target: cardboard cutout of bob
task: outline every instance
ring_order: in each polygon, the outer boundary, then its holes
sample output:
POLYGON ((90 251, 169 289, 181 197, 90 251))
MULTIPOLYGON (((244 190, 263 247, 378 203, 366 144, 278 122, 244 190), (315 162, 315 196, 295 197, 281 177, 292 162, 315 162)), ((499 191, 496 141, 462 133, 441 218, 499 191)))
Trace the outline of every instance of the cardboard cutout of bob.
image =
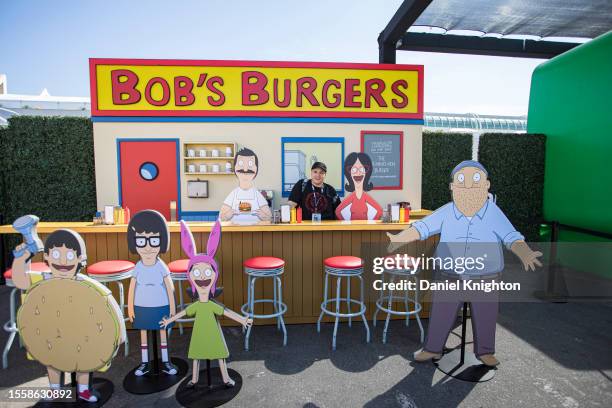
POLYGON ((344 173, 347 183, 345 186, 345 190, 352 193, 344 199, 336 209, 335 213, 338 220, 378 220, 382 215, 382 208, 379 203, 370 196, 367 192, 373 189, 373 185, 370 180, 373 170, 372 162, 370 158, 366 153, 358 152, 352 152, 346 157, 344 165, 344 173))
POLYGON ((16 256, 12 265, 12 279, 16 287, 27 291, 24 301, 17 314, 17 323, 21 337, 29 355, 47 367, 50 388, 55 389, 60 387, 61 372, 76 372, 79 399, 89 402, 98 402, 98 397, 89 390, 89 374, 96 371, 105 371, 109 366, 119 347, 125 340, 125 328, 121 310, 108 289, 100 283, 79 273, 86 266, 87 258, 84 241, 78 233, 67 229, 59 229, 50 234, 44 244, 44 260, 51 272, 30 272, 30 260, 33 255, 25 242, 15 248, 16 256))
POLYGON ((253 182, 258 173, 260 163, 256 154, 251 150, 247 148, 242 148, 237 153, 234 159, 234 171, 240 185, 230 192, 222 204, 220 211, 220 217, 222 221, 231 221, 237 224, 254 224, 263 221, 271 221, 271 210, 266 200, 263 196, 256 188, 253 182))

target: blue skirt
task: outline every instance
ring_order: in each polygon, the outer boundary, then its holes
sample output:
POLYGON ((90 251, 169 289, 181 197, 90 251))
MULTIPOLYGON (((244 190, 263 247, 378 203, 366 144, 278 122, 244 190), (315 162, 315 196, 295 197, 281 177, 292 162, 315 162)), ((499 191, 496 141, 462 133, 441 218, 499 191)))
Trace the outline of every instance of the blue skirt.
MULTIPOLYGON (((132 323, 132 328, 143 330, 161 330, 160 323, 164 317, 167 318, 170 316, 170 311, 169 304, 165 306, 155 307, 148 307, 134 306, 134 320, 132 323)), ((171 323, 167 328, 173 327, 174 323, 171 323)))

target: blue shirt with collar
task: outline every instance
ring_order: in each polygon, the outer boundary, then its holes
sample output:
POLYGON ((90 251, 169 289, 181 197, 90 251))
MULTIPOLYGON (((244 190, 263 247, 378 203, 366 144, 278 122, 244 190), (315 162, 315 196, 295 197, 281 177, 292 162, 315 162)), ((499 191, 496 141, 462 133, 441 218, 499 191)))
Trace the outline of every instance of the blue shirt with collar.
POLYGON ((433 235, 440 234, 440 242, 436 250, 435 257, 444 259, 451 257, 455 263, 454 270, 437 265, 432 269, 461 274, 472 277, 497 273, 502 271, 504 267, 504 261, 502 244, 509 249, 516 240, 524 240, 524 236, 519 233, 497 205, 488 199, 483 206, 470 220, 451 202, 441 207, 428 216, 419 221, 415 221, 412 225, 418 232, 422 241, 433 235), (468 271, 466 262, 465 267, 457 267, 458 262, 464 262, 469 258, 481 258, 481 264, 472 267, 468 271))

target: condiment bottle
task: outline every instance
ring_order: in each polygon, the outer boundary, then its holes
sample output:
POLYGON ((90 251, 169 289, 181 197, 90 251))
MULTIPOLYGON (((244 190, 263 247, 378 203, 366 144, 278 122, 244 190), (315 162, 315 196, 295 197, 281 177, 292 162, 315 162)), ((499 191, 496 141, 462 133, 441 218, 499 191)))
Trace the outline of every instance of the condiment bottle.
POLYGON ((296 219, 297 223, 302 223, 302 208, 300 207, 298 207, 296 211, 296 219))
POLYGON ((295 208, 291 208, 290 223, 296 223, 296 208, 294 207, 295 208))
POLYGON ((404 223, 405 221, 405 209, 404 207, 400 207, 399 221, 400 223, 404 223))

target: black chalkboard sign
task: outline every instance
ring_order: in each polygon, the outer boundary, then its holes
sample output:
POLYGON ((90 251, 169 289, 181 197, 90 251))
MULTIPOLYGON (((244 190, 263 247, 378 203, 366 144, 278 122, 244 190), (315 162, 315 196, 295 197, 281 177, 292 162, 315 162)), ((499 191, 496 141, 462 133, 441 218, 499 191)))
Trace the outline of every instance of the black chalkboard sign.
POLYGON ((388 189, 390 190, 403 188, 403 132, 375 131, 361 131, 361 150, 370 156, 373 164, 373 171, 370 180, 373 183, 374 189, 388 189))

